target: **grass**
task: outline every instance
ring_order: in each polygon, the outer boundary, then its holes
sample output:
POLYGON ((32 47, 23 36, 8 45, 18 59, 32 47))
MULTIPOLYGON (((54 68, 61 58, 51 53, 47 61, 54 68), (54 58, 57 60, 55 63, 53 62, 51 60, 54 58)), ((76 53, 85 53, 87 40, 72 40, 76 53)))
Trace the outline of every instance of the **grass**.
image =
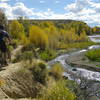
POLYGON ((100 65, 97 65, 97 67, 100 67, 100 65))
POLYGON ((87 48, 87 47, 92 45, 96 45, 96 43, 92 42, 88 41, 90 42, 82 42, 70 43, 69 44, 67 43, 68 44, 62 43, 59 45, 59 49, 67 49, 76 48, 80 49, 87 48))
POLYGON ((59 81, 58 81, 51 87, 50 87, 45 91, 44 92, 42 97, 37 100, 76 100, 76 96, 71 90, 70 92, 70 88, 69 90, 66 85, 66 81, 62 80, 59 81))
POLYGON ((100 49, 96 49, 94 50, 90 50, 86 53, 86 57, 87 56, 89 60, 94 61, 100 62, 100 49))
POLYGON ((68 43, 70 44, 66 43, 68 44, 62 43, 60 43, 58 47, 58 49, 54 50, 46 50, 39 53, 40 58, 46 61, 48 61, 54 59, 56 56, 65 52, 66 54, 66 52, 71 50, 75 48, 77 49, 81 49, 86 48, 89 46, 94 45, 97 43, 89 42, 82 42, 80 43, 68 43), (60 51, 61 51, 61 52, 60 53, 60 51))

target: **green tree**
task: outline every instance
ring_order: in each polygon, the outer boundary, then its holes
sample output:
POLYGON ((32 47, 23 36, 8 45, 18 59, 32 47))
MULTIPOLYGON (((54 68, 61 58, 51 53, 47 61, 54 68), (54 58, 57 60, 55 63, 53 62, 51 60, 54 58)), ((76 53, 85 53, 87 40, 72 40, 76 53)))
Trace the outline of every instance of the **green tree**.
POLYGON ((5 14, 1 8, 0 10, 0 25, 3 25, 6 29, 7 31, 7 25, 8 23, 7 18, 5 14))
POLYGON ((31 24, 29 19, 26 17, 25 17, 19 16, 21 17, 17 17, 19 18, 17 19, 19 23, 20 23, 24 26, 25 30, 26 37, 27 36, 29 36, 29 28, 31 24))

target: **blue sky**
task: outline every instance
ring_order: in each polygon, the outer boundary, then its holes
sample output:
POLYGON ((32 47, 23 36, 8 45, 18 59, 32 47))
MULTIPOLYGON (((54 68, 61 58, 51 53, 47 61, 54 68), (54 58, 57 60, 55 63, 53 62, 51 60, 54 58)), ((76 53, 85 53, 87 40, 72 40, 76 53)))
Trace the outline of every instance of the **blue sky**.
POLYGON ((81 20, 85 22, 91 26, 95 26, 96 25, 100 26, 100 0, 0 0, 0 8, 3 9, 6 14, 8 18, 9 19, 13 19, 18 17, 19 16, 26 16, 31 19, 68 19, 77 20, 81 20))

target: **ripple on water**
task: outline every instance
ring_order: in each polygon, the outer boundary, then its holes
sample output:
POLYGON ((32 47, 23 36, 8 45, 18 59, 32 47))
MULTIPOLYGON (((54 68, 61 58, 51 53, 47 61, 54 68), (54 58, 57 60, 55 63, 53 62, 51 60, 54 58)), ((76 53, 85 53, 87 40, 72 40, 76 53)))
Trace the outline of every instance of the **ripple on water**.
MULTIPOLYGON (((85 69, 79 68, 75 68, 78 70, 74 71, 73 72, 73 68, 66 63, 65 60, 68 58, 69 54, 66 54, 62 55, 49 62, 51 64, 53 64, 57 62, 57 61, 61 63, 63 65, 64 69, 65 69, 69 72, 74 73, 75 76, 75 74, 80 75, 83 77, 88 78, 86 79, 93 80, 100 81, 100 73, 99 72, 95 72, 85 69)), ((71 53, 73 55, 81 52, 85 52, 90 49, 93 49, 100 48, 100 45, 92 45, 94 46, 90 46, 86 51, 86 49, 79 51, 71 53)), ((68 77, 69 79, 73 80, 72 76, 74 75, 69 74, 65 71, 64 76, 68 77)), ((96 37, 100 37, 100 35, 96 35, 94 36, 90 36, 88 37, 92 40, 94 37, 96 40, 96 37)), ((98 38, 97 40, 94 42, 98 42, 98 38)), ((78 78, 77 79, 78 81, 78 78)))
POLYGON ((99 72, 95 72, 88 70, 80 68, 77 68, 77 69, 81 74, 83 76, 87 78, 88 79, 99 81, 100 81, 100 73, 99 72))

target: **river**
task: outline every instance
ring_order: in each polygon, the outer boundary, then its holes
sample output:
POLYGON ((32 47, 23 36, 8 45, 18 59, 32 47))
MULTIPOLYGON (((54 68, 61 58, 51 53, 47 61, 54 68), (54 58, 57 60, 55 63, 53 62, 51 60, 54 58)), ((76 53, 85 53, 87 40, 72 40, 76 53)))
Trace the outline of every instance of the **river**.
MULTIPOLYGON (((74 67, 69 65, 64 61, 71 55, 68 54, 64 54, 62 55, 61 55, 57 57, 51 61, 48 62, 49 66, 57 62, 60 62, 62 65, 65 71, 63 74, 65 77, 68 77, 68 79, 78 81, 76 82, 80 82, 81 77, 82 78, 85 78, 89 80, 100 81, 100 73, 98 72, 91 71, 86 69, 80 68, 77 67, 76 69, 75 67, 73 68, 74 67), (76 70, 73 70, 74 69, 76 70)), ((73 52, 70 54, 73 55, 77 53, 84 52, 85 52, 91 49, 96 49, 94 48, 98 49, 96 48, 100 49, 100 45, 95 45, 88 47, 88 49, 84 49, 79 51, 73 52)), ((89 36, 90 40, 94 42, 100 42, 100 35, 92 35, 94 36, 89 36)))

